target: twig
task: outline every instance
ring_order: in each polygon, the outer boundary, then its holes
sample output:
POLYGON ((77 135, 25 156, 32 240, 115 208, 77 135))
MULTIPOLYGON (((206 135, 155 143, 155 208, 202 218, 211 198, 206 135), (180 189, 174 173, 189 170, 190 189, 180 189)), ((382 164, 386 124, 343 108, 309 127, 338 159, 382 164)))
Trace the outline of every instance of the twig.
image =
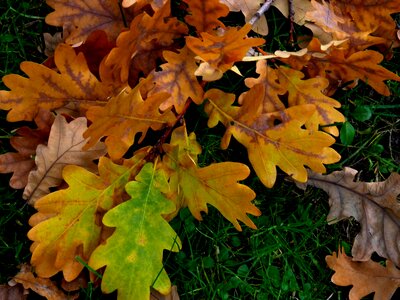
POLYGON ((293 0, 289 0, 289 20, 290 24, 289 39, 289 43, 291 47, 294 47, 295 43, 294 36, 294 16, 295 12, 293 6, 293 0))
POLYGON ((275 0, 267 0, 254 15, 250 20, 249 23, 250 25, 254 25, 255 22, 260 19, 260 18, 270 7, 274 1, 275 0))

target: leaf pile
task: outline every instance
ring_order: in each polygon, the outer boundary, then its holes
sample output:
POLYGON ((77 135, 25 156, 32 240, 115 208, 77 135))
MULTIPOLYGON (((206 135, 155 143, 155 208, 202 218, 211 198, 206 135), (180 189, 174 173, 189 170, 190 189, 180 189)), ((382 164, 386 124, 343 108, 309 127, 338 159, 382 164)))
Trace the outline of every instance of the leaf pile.
MULTIPOLYGON (((8 111, 7 122, 35 121, 37 128, 20 127, 9 141, 16 152, 0 154, 0 173, 13 173, 10 182, 11 187, 24 190, 23 197, 38 211, 29 219, 33 274, 30 270, 16 275, 15 280, 34 290, 51 283, 50 278, 61 271, 66 281, 73 282, 83 273, 85 264, 102 276, 101 287, 104 294, 118 290, 118 299, 149 299, 152 289, 163 295, 171 294, 171 282, 163 266, 164 250, 179 251, 182 243, 168 222, 185 206, 200 221, 211 204, 240 231, 243 224, 256 229, 252 217, 262 214, 252 201, 257 197, 251 188, 242 183, 250 174, 250 166, 266 187, 273 188, 280 170, 297 181, 326 189, 330 193, 332 209, 328 220, 338 220, 352 216, 363 225, 353 248, 354 259, 367 261, 373 251, 399 265, 400 254, 394 249, 398 234, 399 210, 396 198, 399 178, 394 175, 383 184, 359 185, 353 182, 348 170, 322 177, 327 165, 340 161, 340 156, 332 147, 339 132, 336 125, 346 120, 339 110, 341 104, 331 96, 342 86, 353 88, 361 79, 382 95, 390 95, 385 80, 400 81, 400 77, 379 65, 384 58, 376 49, 383 49, 389 54, 392 46, 398 44, 395 24, 390 15, 400 11, 398 2, 389 0, 377 6, 366 1, 290 1, 275 1, 274 5, 285 14, 291 10, 289 19, 311 28, 314 34, 308 44, 294 52, 280 51, 265 53, 265 40, 259 36, 269 33, 265 14, 257 21, 236 27, 225 25, 221 18, 229 16, 231 11, 242 11, 247 21, 255 15, 263 1, 183 0, 178 15, 175 1, 163 0, 116 1, 112 0, 59 1, 47 0, 47 4, 55 10, 46 17, 47 24, 64 27, 64 39, 45 63, 23 62, 20 67, 26 76, 11 74, 2 79, 9 90, 0 91, 0 109, 8 111), (229 161, 199 167, 198 158, 202 150, 194 132, 187 133, 186 122, 193 122, 186 114, 190 106, 197 106, 208 119, 208 127, 212 128, 221 123, 225 128, 220 147, 227 150, 233 137, 246 148, 251 166, 229 161), (238 95, 208 86, 233 71, 240 73, 237 63, 243 61, 250 67, 255 66, 258 75, 244 79, 246 91, 238 95), (344 201, 337 189, 344 188, 350 196, 344 201), (264 55, 253 57, 249 54, 255 50, 264 55), (30 284, 23 283, 26 276, 30 277, 30 284)), ((338 271, 332 258, 328 264, 338 271)), ((357 271, 369 272, 367 266, 357 271)), ((338 284, 348 284, 343 278, 338 284)), ((343 269, 354 268, 351 263, 343 269)))

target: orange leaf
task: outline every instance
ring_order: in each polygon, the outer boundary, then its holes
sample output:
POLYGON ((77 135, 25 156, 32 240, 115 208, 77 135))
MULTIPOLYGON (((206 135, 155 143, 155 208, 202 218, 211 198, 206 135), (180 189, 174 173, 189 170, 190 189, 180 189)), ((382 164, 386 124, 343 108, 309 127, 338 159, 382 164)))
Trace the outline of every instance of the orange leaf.
POLYGON ((83 54, 76 54, 73 48, 65 44, 60 44, 57 48, 55 54, 55 63, 60 73, 33 62, 25 62, 21 63, 21 70, 25 72, 30 78, 26 78, 19 75, 12 74, 4 76, 3 80, 5 84, 12 91, 0 91, 0 109, 8 110, 7 121, 12 122, 26 120, 28 121, 33 119, 41 108, 49 110, 61 107, 68 103, 72 102, 84 105, 105 103, 109 97, 112 90, 112 86, 106 84, 102 84, 89 70, 83 54))
POLYGON ((218 27, 225 28, 225 26, 218 18, 227 16, 229 12, 229 8, 225 5, 221 3, 217 0, 205 0, 201 1, 195 0, 184 0, 184 2, 188 4, 189 8, 188 9, 190 15, 185 17, 185 21, 190 25, 194 26, 198 33, 205 32, 210 32, 214 29, 218 27))
POLYGON ((165 110, 173 105, 178 113, 181 113, 185 105, 186 101, 189 97, 197 104, 201 104, 203 100, 203 90, 194 74, 197 67, 194 59, 194 55, 185 47, 177 54, 170 51, 164 51, 163 55, 168 63, 161 65, 162 71, 154 73, 154 77, 155 87, 148 93, 151 95, 161 92, 166 92, 170 94, 170 97, 163 102, 160 107, 161 110, 165 110))
POLYGON ((255 193, 248 187, 237 182, 246 179, 250 173, 249 169, 245 164, 231 162, 215 163, 203 168, 199 168, 196 163, 197 157, 201 150, 200 145, 196 142, 194 133, 187 137, 186 128, 183 126, 174 130, 170 144, 164 144, 163 147, 166 153, 163 160, 164 167, 171 178, 169 183, 175 194, 173 199, 178 209, 188 206, 193 216, 198 220, 202 220, 201 212, 208 212, 207 204, 210 204, 218 209, 222 215, 232 223, 237 230, 241 231, 239 220, 251 228, 257 228, 247 214, 258 216, 262 213, 250 202, 255 198, 255 193))
MULTIPOLYGON (((85 41, 90 34, 97 30, 101 30, 105 31, 110 39, 115 39, 124 28, 124 23, 118 3, 118 1, 110 0, 88 0, 84 1, 80 0, 46 0, 47 4, 52 7, 55 11, 46 16, 46 23, 55 26, 74 28, 70 34, 66 39, 66 42, 70 44, 74 44, 85 41)), ((125 10, 125 14, 129 22, 130 14, 125 10)))
POLYGON ((358 262, 354 261, 344 253, 343 247, 338 253, 334 252, 331 256, 326 256, 326 261, 328 265, 335 273, 332 277, 332 282, 340 286, 345 286, 352 285, 349 295, 349 300, 359 300, 371 293, 374 293, 374 299, 385 300, 390 300, 398 287, 400 287, 400 272, 390 260, 386 261, 386 267, 380 264, 371 260, 363 262, 358 262))
POLYGON ((336 162, 340 159, 340 155, 330 147, 335 141, 329 134, 301 128, 315 112, 315 106, 310 104, 293 106, 285 110, 280 124, 274 126, 270 119, 274 116, 262 112, 263 103, 259 100, 265 92, 263 85, 257 84, 246 94, 241 107, 232 105, 235 99, 234 94, 227 94, 217 89, 213 89, 206 92, 205 97, 209 99, 204 109, 209 116, 208 127, 214 127, 220 122, 224 124, 227 129, 221 143, 223 149, 227 148, 232 136, 247 148, 249 159, 259 178, 268 187, 272 187, 276 179, 276 166, 280 167, 283 171, 299 181, 306 182, 307 174, 304 164, 316 171, 321 173, 325 172, 324 164, 336 162))
POLYGON ((172 44, 174 39, 178 38, 187 33, 187 28, 185 24, 170 16, 170 1, 167 1, 161 9, 157 10, 153 16, 150 16, 145 12, 135 17, 131 24, 129 31, 120 34, 117 40, 117 47, 112 50, 106 60, 106 65, 113 68, 120 76, 121 82, 126 82, 128 78, 131 61, 137 55, 158 49, 163 49, 172 44))
MULTIPOLYGON (((248 38, 247 34, 251 29, 250 25, 248 24, 239 29, 235 28, 228 28, 221 37, 207 33, 206 32, 200 33, 201 38, 197 38, 189 36, 186 37, 186 43, 188 47, 204 61, 203 64, 207 64, 219 74, 211 80, 215 80, 221 78, 223 73, 230 69, 236 61, 240 61, 251 47, 261 45, 266 41, 261 38, 248 38)), ((198 76, 203 76, 203 80, 207 80, 207 75, 203 74, 197 73, 198 76)))
POLYGON ((14 172, 14 173, 10 180, 10 186, 16 189, 22 189, 27 185, 29 172, 34 168, 35 164, 33 157, 36 153, 36 149, 39 144, 46 144, 49 134, 51 125, 53 122, 54 118, 53 114, 45 110, 40 110, 35 118, 35 122, 39 128, 35 129, 32 129, 28 127, 22 127, 16 130, 16 136, 11 137, 10 141, 11 145, 19 153, 8 153, 0 155, 0 173, 7 173, 14 172))
POLYGON ((55 120, 51 129, 47 147, 44 145, 37 146, 35 161, 37 169, 29 174, 28 183, 24 190, 23 197, 26 201, 27 199, 32 206, 39 198, 51 192, 48 188, 58 186, 62 181, 62 171, 65 166, 71 164, 83 167, 92 171, 97 171, 97 166, 92 162, 106 153, 104 143, 97 143, 93 148, 88 151, 82 151, 82 148, 86 142, 82 135, 87 128, 87 120, 83 117, 76 119, 68 124, 63 116, 58 115, 55 120))
POLYGON ((173 124, 175 120, 175 116, 170 110, 160 113, 159 107, 170 95, 165 93, 160 93, 150 96, 144 101, 140 92, 141 83, 130 91, 126 90, 110 100, 104 107, 94 106, 90 107, 87 113, 87 118, 93 122, 84 134, 84 138, 90 138, 84 149, 84 151, 94 146, 103 136, 107 136, 105 142, 108 152, 112 159, 118 159, 122 157, 128 149, 134 142, 135 134, 141 133, 139 143, 143 140, 149 128, 156 130, 160 130, 163 126, 173 124))
POLYGON ((342 44, 337 44, 321 45, 318 40, 314 38, 307 47, 309 51, 298 57, 293 55, 288 58, 278 58, 295 68, 299 69, 304 68, 304 72, 310 77, 314 77, 319 76, 329 78, 333 91, 340 85, 353 81, 353 86, 357 85, 357 80, 362 80, 373 88, 379 93, 386 96, 390 95, 389 89, 383 81, 390 80, 400 81, 400 77, 379 65, 384 58, 382 54, 372 50, 366 50, 353 53, 347 47, 343 47, 342 44))

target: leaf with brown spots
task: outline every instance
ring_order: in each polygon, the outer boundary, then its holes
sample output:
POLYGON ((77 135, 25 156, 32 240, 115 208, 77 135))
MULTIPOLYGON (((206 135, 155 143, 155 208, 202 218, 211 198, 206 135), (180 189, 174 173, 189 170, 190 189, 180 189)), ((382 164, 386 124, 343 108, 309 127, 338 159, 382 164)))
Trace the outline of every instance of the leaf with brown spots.
POLYGON ((184 2, 188 4, 188 11, 191 14, 185 17, 185 21, 190 25, 194 26, 198 33, 205 32, 210 32, 218 27, 225 28, 225 26, 218 18, 227 16, 229 12, 229 8, 225 5, 221 3, 217 0, 205 0, 201 1, 195 0, 184 0, 184 2))
POLYGON ((101 219, 105 212, 126 199, 124 188, 126 183, 137 174, 139 163, 130 167, 122 166, 113 163, 107 158, 101 157, 98 166, 99 175, 94 174, 79 166, 69 165, 63 169, 62 176, 68 185, 67 189, 58 190, 37 200, 34 206, 39 211, 30 218, 29 223, 33 228, 28 232, 28 236, 33 242, 31 248, 32 254, 31 263, 40 277, 47 278, 52 276, 61 271, 67 281, 71 281, 78 277, 84 266, 75 258, 78 256, 87 263, 92 252, 101 242, 103 233, 106 229, 102 227, 101 219))
MULTIPOLYGON (((45 2, 55 10, 55 11, 46 16, 46 23, 55 26, 73 28, 66 40, 67 43, 74 44, 84 42, 91 33, 97 30, 102 30, 106 32, 109 38, 113 40, 125 29, 124 22, 118 2, 113 0, 88 0, 84 1, 80 0, 48 0, 45 2)), ((126 16, 128 22, 130 22, 132 13, 128 10, 124 10, 125 18, 126 16)))
POLYGON ((17 129, 15 133, 17 135, 10 138, 10 143, 13 148, 19 152, 15 153, 9 152, 8 153, 0 155, 0 173, 8 173, 12 172, 14 173, 10 180, 10 186, 16 189, 22 189, 27 185, 29 173, 35 166, 34 157, 36 153, 36 149, 38 145, 47 143, 48 137, 50 132, 50 128, 54 120, 54 115, 48 111, 41 109, 35 118, 35 122, 39 128, 35 129, 32 129, 26 126, 17 129))
POLYGON ((247 92, 242 102, 242 106, 234 106, 235 96, 231 94, 227 94, 217 89, 213 89, 206 92, 205 97, 207 101, 205 110, 209 116, 208 127, 215 127, 220 121, 227 128, 221 143, 223 150, 227 148, 232 136, 247 148, 249 159, 256 173, 265 186, 270 187, 274 185, 277 173, 276 168, 277 166, 296 180, 304 182, 307 180, 307 172, 304 166, 305 165, 316 171, 321 173, 325 172, 324 164, 336 162, 340 159, 340 155, 330 147, 335 141, 329 134, 318 131, 301 128, 311 117, 315 112, 315 106, 308 104, 290 107, 282 113, 273 114, 263 113, 263 105, 264 85, 257 84, 247 92), (281 124, 274 125, 274 119, 278 119, 281 124))
POLYGON ((186 44, 190 50, 200 57, 203 61, 195 75, 203 76, 203 80, 216 80, 222 77, 223 73, 230 69, 236 61, 240 61, 251 47, 262 45, 265 41, 263 38, 248 38, 247 35, 251 28, 249 24, 247 24, 240 29, 234 28, 227 28, 223 35, 220 36, 211 34, 206 32, 201 33, 201 38, 197 38, 190 36, 186 36, 186 44), (207 73, 200 72, 202 65, 207 67, 207 73), (215 72, 212 74, 209 72, 215 72))
POLYGON ((118 289, 118 299, 150 299, 150 286, 165 296, 171 292, 171 283, 162 263, 164 249, 176 252, 181 249, 181 243, 175 231, 162 216, 175 210, 175 205, 160 192, 168 189, 168 183, 162 170, 157 170, 152 163, 146 163, 134 181, 129 182, 125 187, 130 199, 108 211, 103 218, 104 225, 115 229, 114 233, 108 238, 107 242, 97 247, 90 258, 89 265, 95 270, 105 267, 101 288, 104 293, 110 293, 118 289), (120 267, 123 261, 123 268, 120 267), (129 277, 129 281, 124 280, 129 277))
POLYGON ((162 103, 167 100, 170 94, 164 93, 159 93, 149 96, 147 99, 143 100, 140 90, 145 81, 142 81, 143 84, 139 84, 132 90, 127 89, 109 101, 104 107, 96 106, 91 106, 87 112, 87 117, 92 123, 84 134, 84 138, 90 138, 83 150, 87 150, 95 145, 102 137, 106 136, 105 144, 110 157, 115 160, 122 157, 133 143, 137 133, 142 133, 138 143, 142 142, 149 128, 155 130, 159 130, 165 126, 174 124, 175 116, 170 110, 160 113, 159 108, 162 103))
MULTIPOLYGON (((299 105, 308 104, 315 104, 316 110, 314 114, 305 124, 308 129, 318 130, 319 125, 324 126, 323 130, 335 136, 339 135, 336 126, 326 126, 339 122, 344 122, 345 120, 343 115, 335 109, 341 106, 339 102, 331 98, 324 95, 323 91, 328 87, 329 83, 327 79, 323 78, 312 78, 305 80, 302 72, 292 69, 281 67, 274 69, 268 66, 265 60, 261 60, 257 62, 257 67, 256 71, 261 75, 257 78, 245 78, 246 85, 251 88, 257 84, 263 84, 265 92, 263 102, 263 113, 283 112, 286 108, 280 98, 280 97, 288 92, 288 107, 299 105)), ((240 104, 245 94, 242 94, 239 99, 240 104)))
POLYGON ((97 171, 97 166, 92 162, 106 153, 105 145, 99 142, 92 148, 87 151, 81 151, 86 141, 83 137, 83 133, 87 128, 87 120, 83 117, 76 119, 68 124, 63 116, 58 115, 55 120, 51 128, 50 134, 47 146, 41 145, 37 146, 35 161, 37 169, 29 173, 27 186, 24 188, 23 198, 33 205, 35 201, 50 192, 49 188, 58 186, 62 181, 62 171, 65 166, 70 164, 83 167, 91 171, 97 171))
POLYGON ((358 262, 346 255, 343 248, 338 251, 338 255, 334 252, 325 258, 328 265, 335 273, 332 277, 332 282, 340 286, 347 286, 352 285, 349 295, 349 300, 359 300, 372 293, 374 293, 374 299, 385 300, 390 300, 396 291, 400 286, 400 270, 388 259, 385 266, 377 262, 370 260, 363 262, 358 262))
POLYGON ((181 49, 178 54, 170 51, 164 51, 163 55, 167 62, 166 64, 161 65, 162 71, 154 73, 154 79, 155 87, 148 93, 151 95, 162 92, 170 93, 170 96, 160 105, 160 109, 164 111, 173 105, 177 113, 181 113, 189 96, 196 104, 201 104, 203 100, 203 90, 194 74, 197 67, 193 53, 186 47, 181 49))
MULTIPOLYGON (((111 51, 105 62, 107 66, 112 68, 116 74, 119 74, 121 82, 125 82, 128 80, 131 62, 134 57, 147 52, 157 50, 164 50, 174 42, 174 39, 181 37, 188 32, 187 26, 176 18, 170 16, 170 1, 167 1, 162 8, 158 10, 151 16, 144 12, 134 18, 132 22, 129 30, 120 34, 117 40, 117 47, 111 51)), ((160 51, 152 53, 161 53, 160 51)))
POLYGON ((0 91, 0 109, 9 110, 7 117, 8 122, 22 121, 23 120, 29 121, 33 119, 41 108, 48 110, 52 110, 63 106, 69 103, 75 103, 83 106, 98 104, 104 104, 112 93, 113 89, 111 85, 101 83, 89 70, 83 54, 76 54, 73 48, 65 44, 60 44, 57 48, 55 54, 55 63, 59 72, 53 70, 36 63, 30 62, 25 62, 21 63, 21 70, 25 72, 29 78, 14 74, 3 76, 3 83, 12 91, 0 91))
POLYGON ((239 183, 239 181, 246 179, 250 173, 249 168, 244 164, 232 162, 215 163, 203 168, 198 167, 197 162, 197 156, 201 151, 201 147, 197 142, 194 133, 189 136, 187 135, 186 128, 183 126, 174 130, 169 144, 164 144, 163 147, 166 153, 163 160, 163 167, 169 175, 170 189, 173 195, 172 200, 176 205, 176 213, 183 207, 188 207, 194 217, 199 220, 202 220, 201 212, 208 212, 207 203, 218 209, 221 214, 234 225, 237 230, 242 231, 239 220, 254 230, 256 226, 247 214, 258 216, 262 213, 258 209, 252 202, 256 194, 247 186, 239 183))
POLYGON ((327 175, 323 175, 310 172, 308 181, 299 187, 307 185, 314 186, 322 189, 329 194, 329 201, 331 208, 327 217, 328 223, 333 224, 341 220, 353 217, 360 223, 361 227, 360 233, 356 236, 352 250, 353 259, 359 261, 368 261, 374 251, 380 256, 391 260, 398 266, 400 266, 400 205, 396 198, 400 193, 400 175, 397 173, 392 173, 387 180, 380 182, 356 182, 354 179, 358 171, 350 168, 346 168, 342 171, 337 171, 327 175))

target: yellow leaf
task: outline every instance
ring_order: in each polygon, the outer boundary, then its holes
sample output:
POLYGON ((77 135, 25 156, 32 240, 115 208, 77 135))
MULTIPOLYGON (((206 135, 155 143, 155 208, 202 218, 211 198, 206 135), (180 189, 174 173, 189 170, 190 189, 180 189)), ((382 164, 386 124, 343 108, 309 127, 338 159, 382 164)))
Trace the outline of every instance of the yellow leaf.
POLYGON ((335 141, 330 135, 321 132, 301 128, 315 112, 315 106, 309 104, 290 107, 278 115, 283 116, 281 120, 272 115, 262 112, 262 101, 257 100, 265 93, 263 85, 257 84, 247 93, 241 107, 233 106, 235 96, 215 89, 210 90, 204 95, 208 100, 205 109, 209 117, 209 128, 217 125, 220 120, 227 128, 221 144, 223 149, 227 148, 232 136, 247 148, 249 159, 259 178, 268 187, 272 187, 276 179, 276 166, 297 180, 303 182, 307 181, 307 173, 305 165, 320 173, 326 172, 323 164, 335 163, 340 159, 340 155, 330 147, 335 141), (275 118, 282 123, 276 125, 272 125, 275 118))

